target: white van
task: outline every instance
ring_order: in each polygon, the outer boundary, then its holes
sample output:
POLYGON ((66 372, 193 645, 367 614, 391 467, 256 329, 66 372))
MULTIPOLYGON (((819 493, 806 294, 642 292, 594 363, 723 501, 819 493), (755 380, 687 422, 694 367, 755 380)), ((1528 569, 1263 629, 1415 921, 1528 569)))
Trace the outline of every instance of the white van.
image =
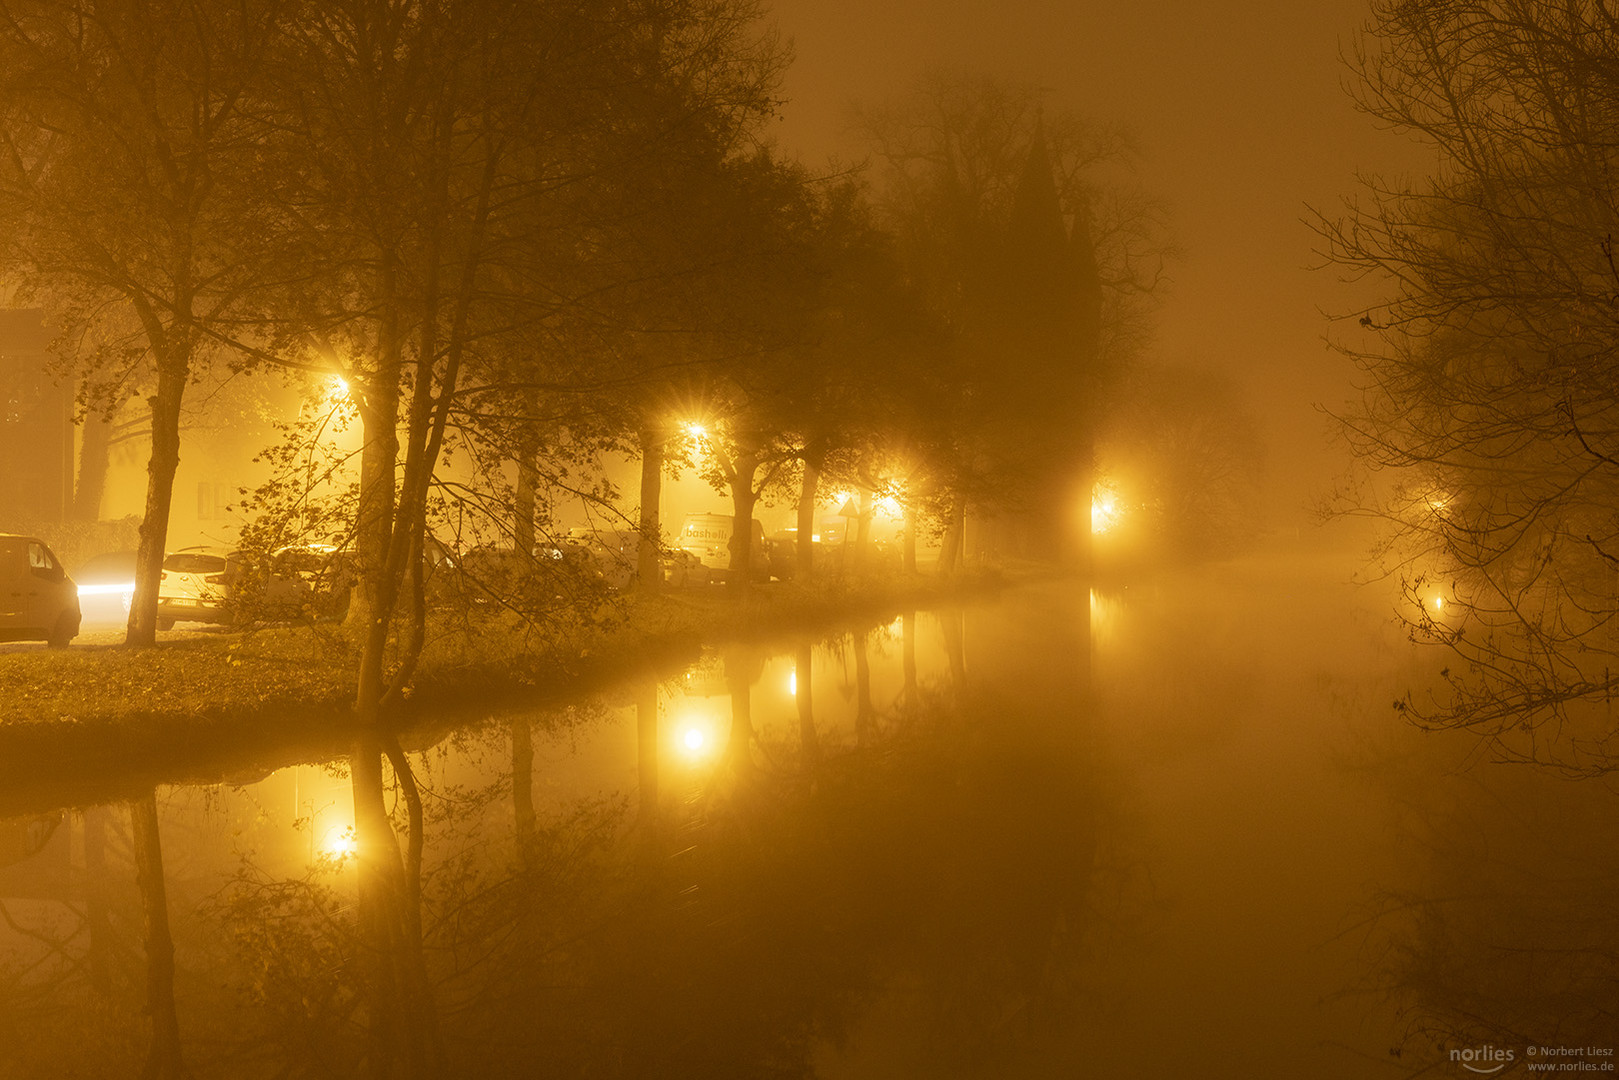
POLYGON ((81 615, 76 585, 44 542, 27 536, 0 534, 0 641, 46 640, 51 648, 65 648, 79 632, 81 615))
MULTIPOLYGON (((678 546, 708 568, 709 579, 715 581, 728 580, 731 554, 730 543, 734 530, 734 516, 706 513, 693 513, 686 516, 678 540, 678 546)), ((755 580, 768 581, 770 575, 769 558, 761 523, 756 519, 752 519, 751 571, 755 580)))

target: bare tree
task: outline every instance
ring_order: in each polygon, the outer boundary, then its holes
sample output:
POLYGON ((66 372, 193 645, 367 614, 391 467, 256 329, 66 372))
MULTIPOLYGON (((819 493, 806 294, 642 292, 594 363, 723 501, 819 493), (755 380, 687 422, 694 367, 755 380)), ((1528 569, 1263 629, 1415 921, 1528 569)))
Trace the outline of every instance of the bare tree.
POLYGON ((250 195, 258 175, 254 89, 280 6, 275 2, 217 3, 210 0, 119 0, 113 3, 45 0, 7 0, 0 16, 0 198, 15 229, 8 234, 7 262, 29 296, 67 325, 130 323, 153 371, 149 473, 128 639, 134 645, 151 645, 155 640, 157 592, 180 446, 180 412, 187 383, 220 354, 259 264, 249 251, 261 228, 250 195))
POLYGON ((1615 763, 1611 701, 1619 677, 1614 626, 1619 560, 1619 274, 1612 251, 1618 207, 1612 169, 1619 154, 1619 14, 1607 0, 1379 0, 1369 27, 1350 58, 1360 106, 1378 122, 1426 142, 1438 159, 1432 176, 1410 181, 1370 177, 1340 215, 1315 217, 1329 260, 1384 287, 1384 300, 1354 315, 1365 334, 1345 344, 1365 376, 1360 403, 1341 418, 1351 446, 1367 470, 1341 507, 1388 523, 1383 568, 1401 578, 1409 603, 1404 615, 1414 637, 1445 644, 1460 662, 1447 666, 1448 692, 1399 704, 1420 723, 1474 730, 1507 759, 1545 762, 1578 772, 1609 770, 1615 763))

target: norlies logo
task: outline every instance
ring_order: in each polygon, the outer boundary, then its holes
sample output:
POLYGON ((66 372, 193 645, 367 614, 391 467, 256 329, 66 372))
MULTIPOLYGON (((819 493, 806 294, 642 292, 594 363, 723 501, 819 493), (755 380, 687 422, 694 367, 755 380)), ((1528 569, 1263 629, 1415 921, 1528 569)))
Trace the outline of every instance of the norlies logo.
POLYGON ((1463 1068, 1475 1073, 1488 1075, 1500 1072, 1516 1059, 1513 1051, 1487 1045, 1481 1048, 1453 1049, 1449 1051, 1450 1060, 1460 1064, 1463 1068))

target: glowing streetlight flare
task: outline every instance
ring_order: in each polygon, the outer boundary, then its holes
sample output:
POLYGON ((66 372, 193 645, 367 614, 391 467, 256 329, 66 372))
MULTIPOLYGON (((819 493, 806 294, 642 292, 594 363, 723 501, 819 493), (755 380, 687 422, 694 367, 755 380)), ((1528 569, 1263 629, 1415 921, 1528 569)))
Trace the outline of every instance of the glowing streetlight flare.
POLYGON ((1098 534, 1107 532, 1117 524, 1123 512, 1119 505, 1116 493, 1109 486, 1099 483, 1094 487, 1091 508, 1091 531, 1098 534))
POLYGON ((340 860, 354 855, 357 850, 357 841, 352 828, 334 826, 327 831, 321 845, 321 851, 329 857, 340 860))

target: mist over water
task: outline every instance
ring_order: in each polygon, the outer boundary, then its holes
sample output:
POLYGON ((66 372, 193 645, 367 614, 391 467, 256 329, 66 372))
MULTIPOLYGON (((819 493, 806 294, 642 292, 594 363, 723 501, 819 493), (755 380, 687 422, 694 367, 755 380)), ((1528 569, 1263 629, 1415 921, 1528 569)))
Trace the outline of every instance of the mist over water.
MULTIPOLYGON (((1602 902, 1614 879, 1611 792, 1473 760, 1466 742, 1403 728, 1388 704, 1432 665, 1389 626, 1383 593, 1338 582, 1321 562, 1273 557, 1102 589, 1032 586, 968 608, 906 614, 828 638, 718 649, 692 667, 558 710, 498 715, 406 749, 423 798, 423 955, 448 1075, 803 1076, 1407 1076, 1442 1059, 1467 1021, 1509 1027, 1558 1017, 1571 1038, 1599 1039, 1614 923, 1602 902)), ((154 803, 175 959, 174 1010, 186 1061, 198 1076, 351 1075, 363 1050, 354 892, 368 834, 356 828, 349 765, 344 760, 245 762, 237 776, 159 786, 154 803)), ((3 823, 0 1009, 10 1050, 0 1076, 108 1076, 135 1071, 144 1050, 144 889, 130 803, 47 810, 3 823)), ((399 821, 405 814, 389 773, 384 800, 399 821)))

